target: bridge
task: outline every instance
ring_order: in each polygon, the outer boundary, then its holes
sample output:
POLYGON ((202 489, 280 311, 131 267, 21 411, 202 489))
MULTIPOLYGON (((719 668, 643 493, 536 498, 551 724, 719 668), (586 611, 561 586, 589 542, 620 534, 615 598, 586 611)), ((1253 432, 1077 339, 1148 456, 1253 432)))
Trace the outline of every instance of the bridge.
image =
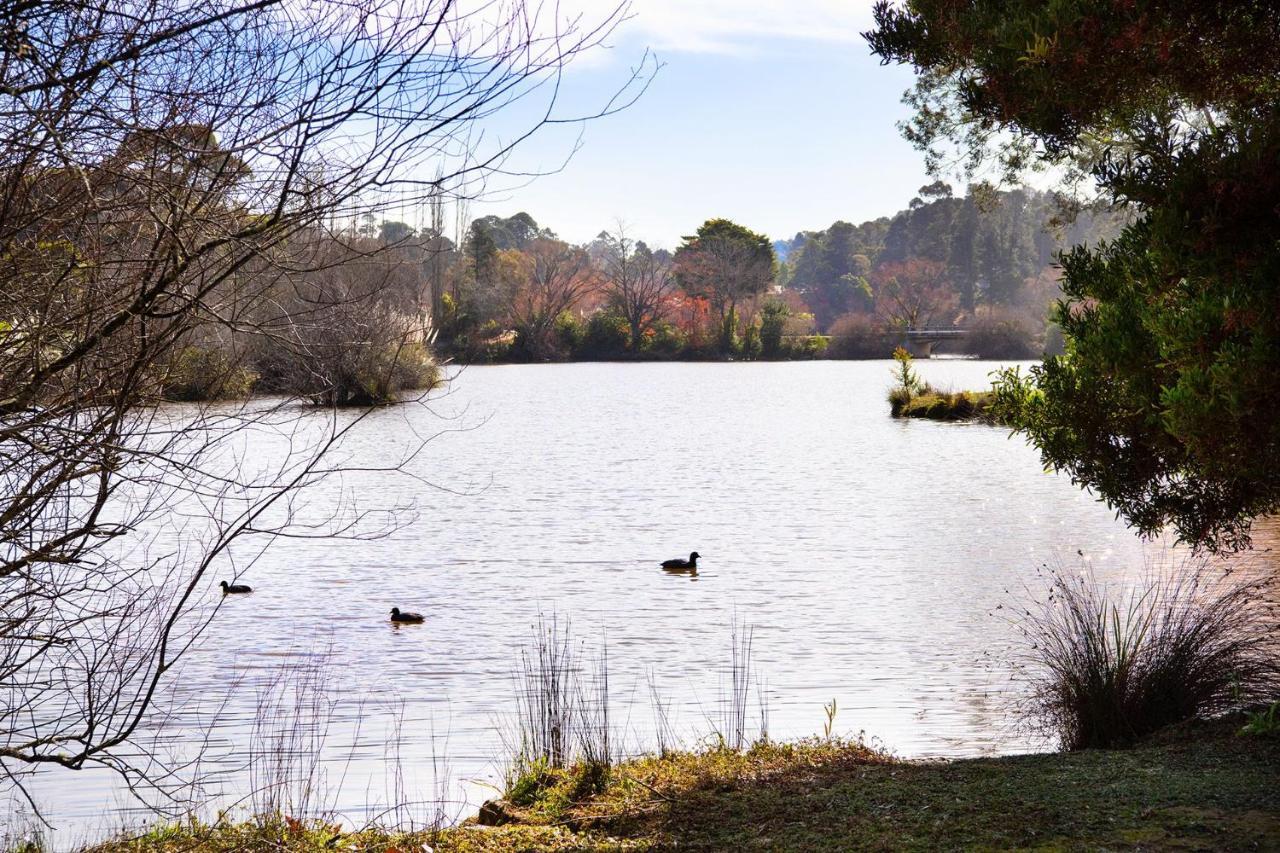
POLYGON ((900 343, 915 358, 930 358, 932 354, 932 349, 935 344, 944 341, 965 339, 969 333, 967 329, 951 328, 936 328, 932 329, 910 329, 897 332, 900 343))

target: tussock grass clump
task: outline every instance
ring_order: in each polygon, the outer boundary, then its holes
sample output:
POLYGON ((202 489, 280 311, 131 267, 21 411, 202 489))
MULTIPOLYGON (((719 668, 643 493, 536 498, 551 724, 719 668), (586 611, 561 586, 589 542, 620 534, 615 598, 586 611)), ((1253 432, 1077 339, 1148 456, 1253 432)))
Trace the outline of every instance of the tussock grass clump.
POLYGON ((188 346, 181 349, 170 359, 161 376, 161 396, 167 400, 188 402, 243 399, 249 397, 259 377, 257 372, 240 363, 235 354, 223 348, 188 346))
MULTIPOLYGON (((951 393, 931 391, 901 402, 896 408, 895 416, 921 418, 947 421, 974 420, 995 421, 991 408, 995 398, 994 392, 971 392, 967 391, 951 393)), ((891 410, 894 402, 891 396, 891 410)))
POLYGON ((1032 689, 1025 710, 1031 723, 1058 739, 1065 750, 1125 746, 1163 727, 1255 704, 1280 694, 1280 665, 1277 661, 1276 607, 1267 603, 1257 583, 1235 582, 1202 562, 1151 572, 1146 581, 1125 594, 1096 581, 1087 573, 1052 572, 1049 596, 1025 612, 1026 663, 1032 689))

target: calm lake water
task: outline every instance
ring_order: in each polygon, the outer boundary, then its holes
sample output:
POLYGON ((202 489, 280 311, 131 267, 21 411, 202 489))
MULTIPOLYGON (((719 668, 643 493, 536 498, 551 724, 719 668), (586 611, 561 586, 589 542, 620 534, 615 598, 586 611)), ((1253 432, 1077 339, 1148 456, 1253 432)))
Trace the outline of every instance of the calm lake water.
MULTIPOLYGON (((258 717, 282 718, 262 708, 263 690, 286 681, 281 664, 319 673, 329 726, 323 752, 326 796, 355 821, 400 791, 386 764, 388 728, 398 729, 405 793, 429 800, 436 790, 432 756, 475 807, 498 779, 501 719, 512 710, 512 668, 540 613, 567 621, 588 655, 607 644, 614 719, 627 749, 649 747, 654 724, 650 681, 670 703, 672 726, 696 745, 719 716, 734 621, 754 627, 753 672, 765 681, 771 737, 792 738, 822 732, 824 703, 837 700, 836 733, 871 735, 902 756, 956 756, 1025 750, 1038 746, 1007 724, 1008 667, 993 662, 1015 633, 994 609, 1041 583, 1037 566, 1079 562, 1078 548, 1103 578, 1135 576, 1162 545, 1143 545, 1106 509, 1063 477, 1047 474, 1024 441, 987 425, 895 421, 887 415, 890 362, 767 363, 469 367, 430 405, 376 411, 344 446, 343 456, 357 464, 382 465, 418 438, 442 431, 408 467, 412 476, 356 473, 317 489, 306 511, 322 517, 341 494, 356 495, 365 508, 415 502, 419 517, 390 536, 370 541, 280 540, 243 577, 257 592, 229 600, 175 683, 166 736, 177 744, 208 736, 205 772, 228 799, 244 795, 255 779, 244 768, 258 717), (656 563, 695 549, 704 555, 697 578, 664 574, 656 563), (426 625, 395 629, 386 620, 391 605, 425 613, 426 625)), ((33 789, 66 841, 141 819, 117 788, 95 773, 36 780, 33 789)), ((936 360, 918 366, 933 385, 958 389, 985 386, 993 362, 936 360)))

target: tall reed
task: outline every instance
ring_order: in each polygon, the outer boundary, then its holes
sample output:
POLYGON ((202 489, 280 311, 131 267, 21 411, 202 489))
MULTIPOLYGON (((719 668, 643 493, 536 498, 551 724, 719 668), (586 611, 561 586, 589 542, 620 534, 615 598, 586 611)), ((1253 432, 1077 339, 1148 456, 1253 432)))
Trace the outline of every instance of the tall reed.
POLYGON ((655 673, 650 669, 647 681, 651 701, 654 713, 654 727, 656 745, 659 755, 665 758, 679 746, 679 740, 676 734, 670 718, 670 700, 664 698, 658 686, 655 673))
POLYGON ((518 757, 523 762, 541 761, 552 767, 563 767, 569 762, 574 720, 575 702, 578 692, 575 687, 576 670, 568 622, 562 628, 558 615, 553 614, 549 621, 540 616, 537 622, 532 649, 521 650, 516 681, 517 721, 519 738, 518 757))
POLYGON ((731 627, 730 648, 729 693, 721 705, 725 723, 721 731, 727 746, 738 751, 747 745, 747 711, 749 703, 751 680, 752 647, 755 629, 744 622, 740 623, 736 619, 731 627))
POLYGON ((549 618, 539 616, 535 628, 532 646, 521 651, 514 680, 516 688, 515 735, 508 742, 507 794, 522 785, 536 785, 538 776, 546 770, 563 768, 580 761, 590 772, 596 784, 601 784, 615 759, 610 709, 607 644, 587 676, 588 667, 579 662, 577 650, 572 643, 570 625, 554 614, 549 618))

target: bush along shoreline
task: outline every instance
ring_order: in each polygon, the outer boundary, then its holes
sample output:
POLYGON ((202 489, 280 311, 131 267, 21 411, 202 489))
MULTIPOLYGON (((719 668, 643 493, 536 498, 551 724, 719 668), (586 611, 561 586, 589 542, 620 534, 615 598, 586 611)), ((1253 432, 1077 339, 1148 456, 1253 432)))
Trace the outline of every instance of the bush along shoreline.
POLYGON ((156 399, 168 402, 213 402, 246 400, 259 395, 295 396, 321 406, 362 407, 394 404, 413 392, 425 393, 439 386, 443 380, 441 368, 428 345, 418 340, 384 342, 378 346, 336 346, 297 353, 279 351, 238 353, 221 347, 188 345, 178 350, 155 379, 156 399))

